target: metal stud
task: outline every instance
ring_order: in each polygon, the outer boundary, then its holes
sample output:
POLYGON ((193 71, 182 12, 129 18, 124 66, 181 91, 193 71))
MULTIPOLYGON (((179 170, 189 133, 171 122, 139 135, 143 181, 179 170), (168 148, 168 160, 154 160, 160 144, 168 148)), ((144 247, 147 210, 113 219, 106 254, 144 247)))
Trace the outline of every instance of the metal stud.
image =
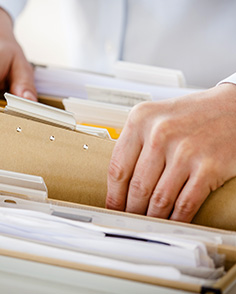
POLYGON ((84 150, 88 150, 88 145, 86 144, 84 144, 83 147, 84 150))
POLYGON ((55 141, 55 137, 54 136, 50 136, 50 141, 55 141))
POLYGON ((19 132, 23 131, 22 130, 21 127, 17 127, 16 131, 19 132))

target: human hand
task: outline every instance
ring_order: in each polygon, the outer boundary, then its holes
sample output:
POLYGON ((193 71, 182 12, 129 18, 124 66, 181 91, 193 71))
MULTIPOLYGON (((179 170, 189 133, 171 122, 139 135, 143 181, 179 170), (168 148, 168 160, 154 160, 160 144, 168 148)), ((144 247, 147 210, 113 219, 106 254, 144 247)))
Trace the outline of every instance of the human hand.
POLYGON ((155 217, 168 218, 179 221, 190 222, 210 192, 220 187, 223 183, 236 175, 236 85, 230 84, 223 84, 214 88, 182 97, 158 102, 147 102, 139 104, 132 109, 121 135, 115 146, 109 168, 108 179, 108 189, 106 203, 107 208, 125 211, 132 213, 144 214, 155 217))
POLYGON ((10 17, 4 10, 0 8, 0 90, 3 90, 7 87, 9 87, 11 93, 28 99, 36 101, 37 93, 34 84, 34 78, 32 66, 28 63, 21 48, 14 37, 12 21, 10 17))

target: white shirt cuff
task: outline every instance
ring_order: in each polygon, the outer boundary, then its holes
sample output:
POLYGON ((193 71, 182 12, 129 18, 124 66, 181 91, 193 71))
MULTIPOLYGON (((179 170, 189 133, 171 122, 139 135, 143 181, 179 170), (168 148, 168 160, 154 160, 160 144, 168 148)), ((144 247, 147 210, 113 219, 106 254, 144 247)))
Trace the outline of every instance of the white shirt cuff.
POLYGON ((28 0, 0 0, 0 8, 3 8, 11 17, 13 21, 16 19, 16 18, 20 13, 23 9, 27 1, 28 0))
POLYGON ((225 79, 219 82, 217 85, 219 85, 223 83, 231 83, 236 84, 236 73, 233 74, 225 79))

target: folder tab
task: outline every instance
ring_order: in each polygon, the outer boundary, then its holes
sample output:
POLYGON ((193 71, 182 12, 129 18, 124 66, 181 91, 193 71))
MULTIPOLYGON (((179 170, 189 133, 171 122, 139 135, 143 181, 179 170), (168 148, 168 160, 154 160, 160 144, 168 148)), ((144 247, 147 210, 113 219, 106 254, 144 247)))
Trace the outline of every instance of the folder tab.
POLYGON ((47 187, 46 186, 44 181, 42 177, 9 171, 4 170, 0 170, 0 193, 1 195, 12 196, 18 196, 22 198, 30 200, 43 202, 47 199, 48 195, 47 187))
POLYGON ((65 128, 72 129, 70 130, 75 130, 76 126, 76 122, 74 117, 72 113, 46 105, 36 102, 32 101, 7 93, 4 94, 7 101, 7 105, 5 108, 5 112, 14 114, 18 116, 26 117, 58 126, 65 128))

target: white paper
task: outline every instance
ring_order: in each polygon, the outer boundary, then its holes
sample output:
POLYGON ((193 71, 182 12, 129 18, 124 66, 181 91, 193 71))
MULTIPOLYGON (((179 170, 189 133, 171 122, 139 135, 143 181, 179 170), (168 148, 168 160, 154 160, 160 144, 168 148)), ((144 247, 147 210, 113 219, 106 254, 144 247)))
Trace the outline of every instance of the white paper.
POLYGON ((195 277, 183 274, 177 269, 172 266, 157 265, 135 264, 130 262, 122 261, 81 253, 39 244, 0 235, 0 249, 6 249, 12 251, 23 253, 31 254, 40 257, 47 257, 53 259, 85 265, 92 266, 125 272, 130 273, 139 274, 145 276, 159 278, 168 280, 179 281, 198 284, 203 285, 210 284, 216 280, 213 279, 209 280, 202 278, 195 277))
POLYGON ((208 256, 203 244, 195 241, 187 240, 181 240, 169 237, 162 237, 158 238, 158 235, 150 234, 151 235, 130 231, 126 231, 106 228, 89 223, 74 221, 38 212, 0 207, 0 233, 12 235, 29 240, 46 243, 50 245, 64 248, 68 248, 72 250, 111 258, 145 264, 150 264, 154 265, 160 263, 164 263, 194 267, 204 266, 211 268, 214 266, 213 261, 208 256), (134 240, 124 239, 122 237, 137 238, 145 238, 150 237, 149 241, 168 241, 169 245, 134 240), (106 237, 106 234, 119 236, 122 238, 111 237, 106 237))
POLYGON ((160 278, 171 280, 179 280, 181 276, 180 272, 176 269, 172 267, 164 266, 159 266, 139 265, 130 263, 92 255, 61 249, 39 244, 25 241, 4 236, 0 236, 0 248, 24 253, 32 254, 37 256, 48 257, 54 259, 71 262, 88 265, 117 270, 150 276, 160 278))
POLYGON ((82 99, 78 99, 71 97, 68 99, 63 99, 63 103, 67 111, 74 113, 75 120, 79 123, 84 123, 103 126, 110 127, 119 128, 123 128, 126 121, 129 113, 132 107, 127 107, 122 105, 118 105, 100 102, 82 99))
POLYGON ((91 85, 86 85, 86 89, 88 97, 88 100, 100 101, 101 102, 114 104, 123 105, 131 107, 141 102, 147 101, 151 101, 151 95, 148 93, 134 91, 104 87, 91 85))
POLYGON ((109 76, 75 71, 70 70, 46 67, 35 67, 35 80, 37 91, 42 94, 50 95, 60 97, 74 97, 86 99, 88 98, 86 89, 85 85, 103 86, 108 88, 121 89, 125 90, 141 92, 145 93, 149 93, 154 101, 175 97, 181 96, 195 92, 200 91, 200 89, 183 88, 173 87, 156 86, 133 82, 119 79, 109 76))

